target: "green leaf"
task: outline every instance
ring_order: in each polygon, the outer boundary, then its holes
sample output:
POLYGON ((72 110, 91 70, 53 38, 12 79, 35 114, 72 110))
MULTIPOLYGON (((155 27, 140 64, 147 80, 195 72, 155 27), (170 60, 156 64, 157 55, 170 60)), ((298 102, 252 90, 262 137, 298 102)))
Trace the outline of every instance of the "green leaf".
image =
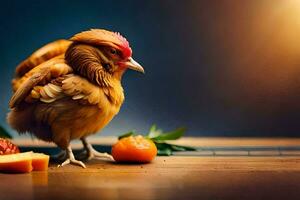
POLYGON ((150 127, 149 134, 147 135, 152 135, 150 134, 156 131, 156 124, 154 124, 150 127))
POLYGON ((167 154, 171 155, 173 151, 196 151, 197 149, 193 147, 188 146, 176 145, 163 142, 155 142, 155 144, 158 150, 158 155, 167 155, 167 154))
POLYGON ((118 140, 120 140, 120 139, 134 135, 134 131, 129 131, 131 132, 128 132, 118 137, 118 140))
POLYGON ((176 151, 196 151, 198 150, 194 147, 189 146, 177 145, 171 145, 173 150, 176 151))
POLYGON ((164 143, 165 142, 159 143, 155 142, 155 144, 157 148, 158 152, 157 155, 162 156, 168 156, 172 155, 172 149, 170 144, 164 143))
POLYGON ((158 150, 159 149, 163 149, 167 148, 171 149, 171 145, 167 143, 163 142, 155 142, 155 144, 158 150))
POLYGON ((11 140, 12 136, 1 126, 0 127, 0 137, 5 138, 10 138, 11 140))
POLYGON ((172 150, 175 151, 185 151, 185 148, 183 147, 178 146, 174 145, 171 145, 172 150))
POLYGON ((158 149, 158 151, 157 155, 162 156, 168 156, 172 155, 172 150, 168 148, 163 148, 165 149, 158 149))
POLYGON ((149 132, 147 136, 147 137, 151 139, 156 137, 162 134, 163 131, 161 129, 157 129, 156 125, 154 123, 150 128, 149 132))
POLYGON ((155 137, 151 138, 152 139, 155 141, 173 140, 180 139, 178 138, 182 137, 185 131, 185 128, 179 128, 173 131, 161 134, 155 137))

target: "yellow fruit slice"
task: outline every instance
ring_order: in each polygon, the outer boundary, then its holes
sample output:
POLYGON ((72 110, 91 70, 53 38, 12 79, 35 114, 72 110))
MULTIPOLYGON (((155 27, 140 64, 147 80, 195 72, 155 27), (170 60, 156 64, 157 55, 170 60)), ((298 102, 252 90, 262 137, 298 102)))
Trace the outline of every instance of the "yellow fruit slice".
POLYGON ((16 173, 25 173, 30 172, 33 170, 32 163, 32 152, 27 152, 25 153, 21 153, 5 155, 0 156, 0 171, 16 173))
POLYGON ((32 153, 32 166, 34 171, 46 171, 48 168, 49 160, 49 156, 41 153, 32 153))
POLYGON ((24 152, 26 153, 20 153, 0 156, 0 171, 15 173, 25 173, 30 172, 33 170, 40 171, 44 171, 48 169, 49 160, 49 156, 44 154, 38 153, 28 152, 24 152))

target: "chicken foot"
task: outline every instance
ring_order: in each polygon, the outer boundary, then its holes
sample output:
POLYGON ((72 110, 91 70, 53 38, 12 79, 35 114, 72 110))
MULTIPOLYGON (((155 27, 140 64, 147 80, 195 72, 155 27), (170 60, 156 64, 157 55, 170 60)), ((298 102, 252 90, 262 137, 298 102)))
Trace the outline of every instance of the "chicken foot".
POLYGON ((81 137, 81 140, 85 150, 82 154, 85 156, 85 159, 90 160, 94 158, 97 159, 106 159, 114 161, 113 157, 110 154, 106 153, 99 152, 95 150, 92 146, 87 140, 84 136, 82 139, 81 137))
POLYGON ((76 160, 73 153, 70 145, 69 145, 66 150, 67 159, 61 164, 57 166, 60 167, 62 167, 69 164, 72 164, 80 166, 84 168, 86 168, 85 164, 81 161, 76 160))

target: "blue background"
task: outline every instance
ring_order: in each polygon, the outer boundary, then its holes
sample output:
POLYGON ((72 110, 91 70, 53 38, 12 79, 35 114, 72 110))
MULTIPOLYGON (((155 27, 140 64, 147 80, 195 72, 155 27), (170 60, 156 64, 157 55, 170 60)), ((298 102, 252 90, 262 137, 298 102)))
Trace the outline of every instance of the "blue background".
POLYGON ((137 1, 57 1, 9 1, 1 3, 0 14, 0 70, 1 74, 0 95, 1 104, 0 123, 6 127, 5 118, 8 108, 7 104, 11 95, 10 81, 13 76, 15 66, 38 48, 51 41, 62 38, 68 38, 78 32, 92 28, 103 28, 120 32, 127 38, 133 49, 133 57, 144 66, 147 74, 143 75, 129 70, 124 76, 123 83, 126 95, 126 100, 119 114, 103 132, 104 136, 111 134, 117 135, 133 129, 144 133, 153 122, 163 129, 168 130, 185 125, 188 129, 187 135, 210 136, 298 136, 300 128, 300 94, 300 61, 299 22, 296 13, 295 6, 281 1, 263 1, 259 0, 247 1, 137 1), (292 15, 287 19, 286 13, 292 15))

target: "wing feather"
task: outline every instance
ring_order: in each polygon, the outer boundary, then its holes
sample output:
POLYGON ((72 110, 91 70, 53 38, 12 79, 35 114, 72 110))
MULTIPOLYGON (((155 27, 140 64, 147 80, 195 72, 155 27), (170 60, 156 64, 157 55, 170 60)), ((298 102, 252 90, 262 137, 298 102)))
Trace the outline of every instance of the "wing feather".
POLYGON ((15 83, 18 87, 15 88, 16 91, 13 95, 10 101, 10 107, 13 108, 20 104, 20 103, 25 100, 35 99, 39 99, 43 102, 48 103, 55 101, 57 99, 62 97, 62 89, 58 86, 50 82, 59 77, 72 73, 72 68, 65 63, 63 54, 47 61, 32 69, 19 80, 15 83), (29 94, 29 98, 27 98, 29 94))
POLYGON ((15 107, 25 99, 31 91, 34 86, 35 86, 45 78, 49 72, 49 69, 44 69, 43 71, 34 74, 24 82, 20 88, 15 92, 11 99, 9 103, 10 108, 14 108, 15 107))
POLYGON ((103 107, 107 104, 109 104, 109 102, 106 95, 103 90, 103 89, 91 83, 87 80, 84 78, 77 75, 72 74, 72 76, 70 76, 64 80, 62 82, 62 88, 64 92, 65 95, 72 97, 73 100, 84 100, 90 104, 95 105, 97 105, 103 107))

